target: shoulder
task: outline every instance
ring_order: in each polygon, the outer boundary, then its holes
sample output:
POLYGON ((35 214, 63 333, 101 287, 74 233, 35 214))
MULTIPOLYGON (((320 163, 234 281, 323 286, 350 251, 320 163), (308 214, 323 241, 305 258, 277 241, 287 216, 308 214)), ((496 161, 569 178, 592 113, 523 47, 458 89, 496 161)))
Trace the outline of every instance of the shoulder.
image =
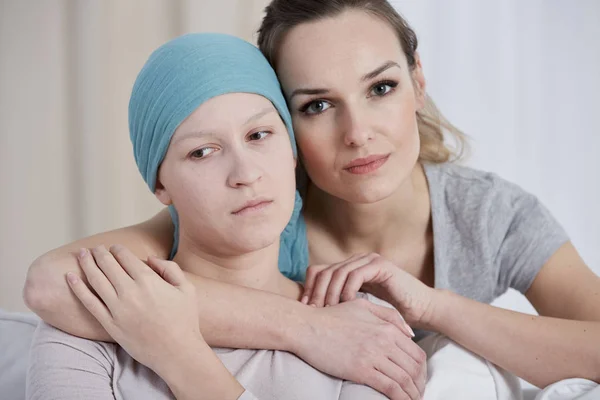
POLYGON ((495 173, 483 171, 464 166, 448 163, 436 165, 430 164, 423 165, 429 182, 432 209, 446 213, 456 221, 466 222, 471 228, 475 225, 486 224, 493 220, 494 224, 509 223, 515 215, 522 211, 538 206, 539 201, 536 197, 519 186, 502 178, 495 173))
POLYGON ((502 178, 497 174, 451 163, 444 163, 442 164, 424 164, 425 172, 431 189, 439 189, 448 194, 455 194, 461 197, 469 196, 473 197, 484 196, 508 197, 518 195, 530 195, 517 185, 502 178))
POLYGON ((42 361, 49 358, 71 358, 71 360, 81 360, 85 358, 89 358, 101 361, 103 365, 108 366, 113 364, 116 350, 116 344, 89 340, 74 336, 58 329, 42 321, 38 325, 34 335, 31 350, 33 360, 42 361))

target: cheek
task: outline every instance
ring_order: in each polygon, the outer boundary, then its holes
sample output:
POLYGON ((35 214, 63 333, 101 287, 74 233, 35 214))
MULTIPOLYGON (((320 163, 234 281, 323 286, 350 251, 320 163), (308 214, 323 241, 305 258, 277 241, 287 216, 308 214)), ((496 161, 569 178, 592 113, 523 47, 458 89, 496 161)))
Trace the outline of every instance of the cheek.
POLYGON ((336 153, 335 144, 335 134, 334 129, 328 121, 321 117, 319 121, 307 123, 300 123, 297 129, 297 144, 301 159, 304 167, 311 175, 316 174, 318 175, 331 168, 336 153))
POLYGON ((416 114, 415 108, 411 109, 408 107, 399 111, 390 122, 390 127, 395 128, 393 138, 394 142, 394 146, 398 155, 398 161, 402 164, 401 168, 410 169, 417 162, 420 151, 420 139, 416 114))
POLYGON ((384 121, 388 135, 395 143, 399 149, 412 149, 416 142, 418 145, 418 127, 416 114, 417 110, 417 105, 416 100, 412 91, 407 91, 400 96, 397 102, 389 103, 385 112, 385 116, 381 116, 380 120, 384 121))
POLYGON ((180 213, 184 213, 192 217, 209 212, 211 205, 221 204, 223 199, 219 199, 219 192, 216 182, 218 178, 215 173, 199 166, 195 166, 190 168, 181 169, 173 174, 168 189, 173 201, 174 206, 180 213))

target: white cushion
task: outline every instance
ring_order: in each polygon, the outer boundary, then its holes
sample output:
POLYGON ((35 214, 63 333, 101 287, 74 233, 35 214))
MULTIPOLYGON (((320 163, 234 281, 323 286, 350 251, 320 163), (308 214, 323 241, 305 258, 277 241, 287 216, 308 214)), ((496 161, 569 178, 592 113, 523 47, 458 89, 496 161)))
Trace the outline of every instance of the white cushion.
POLYGON ((28 360, 31 341, 39 319, 38 317, 31 313, 13 313, 4 311, 0 309, 0 396, 2 399, 19 400, 25 400, 25 383, 28 360))

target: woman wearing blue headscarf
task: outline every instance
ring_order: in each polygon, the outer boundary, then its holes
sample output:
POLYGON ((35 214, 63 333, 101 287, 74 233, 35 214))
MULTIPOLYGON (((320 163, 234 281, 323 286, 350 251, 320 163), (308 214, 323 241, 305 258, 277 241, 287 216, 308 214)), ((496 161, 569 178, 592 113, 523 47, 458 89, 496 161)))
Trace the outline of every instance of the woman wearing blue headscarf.
POLYGON ((135 257, 124 248, 81 250, 77 256, 95 295, 72 273, 67 277, 75 294, 118 344, 91 341, 70 335, 43 323, 38 327, 32 348, 27 387, 27 399, 219 399, 254 398, 250 391, 261 399, 384 399, 383 395, 367 387, 341 380, 320 372, 290 353, 283 351, 210 348, 203 339, 197 323, 197 299, 193 288, 182 272, 279 295, 283 298, 300 299, 303 287, 284 276, 278 269, 279 237, 294 213, 299 212, 294 173, 296 152, 290 117, 273 71, 256 47, 236 38, 217 34, 191 34, 172 40, 154 52, 138 76, 132 92, 129 111, 131 138, 138 167, 149 187, 163 204, 168 205, 177 223, 179 246, 172 262, 150 258, 148 264, 128 262, 125 270, 116 262, 135 257), (138 298, 137 307, 127 303, 125 298, 138 298))

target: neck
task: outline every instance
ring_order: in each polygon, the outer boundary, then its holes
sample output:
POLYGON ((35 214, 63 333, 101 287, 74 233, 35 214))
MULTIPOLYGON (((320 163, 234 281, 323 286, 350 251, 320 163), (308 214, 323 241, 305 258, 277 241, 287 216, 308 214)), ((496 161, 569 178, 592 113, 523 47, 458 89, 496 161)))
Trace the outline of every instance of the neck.
POLYGON ((265 248, 243 254, 233 255, 214 254, 199 246, 184 233, 180 232, 180 245, 174 260, 184 271, 196 275, 234 285, 242 286, 272 293, 295 299, 299 299, 301 295, 301 289, 300 285, 290 280, 281 274, 278 268, 279 240, 265 248))
POLYGON ((416 238, 421 238, 427 231, 431 216, 428 183, 421 163, 417 163, 410 175, 390 196, 374 203, 364 204, 351 203, 342 199, 329 195, 312 184, 307 194, 306 204, 306 216, 308 221, 328 233, 344 253, 351 254, 373 252, 388 254, 398 248, 398 244, 414 242, 416 238))

